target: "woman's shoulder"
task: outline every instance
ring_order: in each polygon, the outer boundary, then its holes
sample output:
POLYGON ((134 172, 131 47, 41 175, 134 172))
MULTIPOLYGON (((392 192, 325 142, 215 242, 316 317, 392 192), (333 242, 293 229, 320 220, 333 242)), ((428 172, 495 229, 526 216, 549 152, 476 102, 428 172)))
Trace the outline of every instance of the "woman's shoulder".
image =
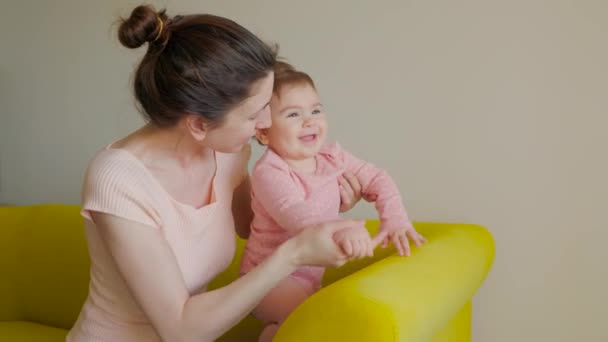
POLYGON ((147 192, 152 186, 149 174, 145 166, 134 156, 129 152, 123 149, 109 148, 104 148, 96 153, 89 163, 84 176, 83 193, 83 198, 93 193, 98 194, 105 192, 122 192, 127 191, 133 194, 140 192, 147 192))
POLYGON ((134 156, 129 152, 123 149, 111 148, 104 148, 95 154, 88 164, 85 177, 92 177, 96 178, 102 175, 111 175, 114 177, 120 176, 129 178, 135 176, 141 176, 142 173, 146 171, 145 166, 134 156))
POLYGON ((150 218, 155 216, 150 214, 153 210, 156 196, 154 192, 155 187, 144 165, 134 156, 124 149, 106 148, 97 152, 90 162, 85 173, 82 191, 82 197, 83 215, 91 211, 96 211, 113 214, 150 225, 154 225, 156 221, 150 218))

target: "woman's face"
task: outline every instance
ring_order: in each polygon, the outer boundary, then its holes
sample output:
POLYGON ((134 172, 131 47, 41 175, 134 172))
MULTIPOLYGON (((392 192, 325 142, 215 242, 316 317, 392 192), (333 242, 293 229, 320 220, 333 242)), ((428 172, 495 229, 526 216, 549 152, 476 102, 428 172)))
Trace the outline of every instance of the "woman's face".
POLYGON ((274 79, 274 73, 270 72, 266 77, 254 83, 251 93, 252 95, 246 99, 234 109, 227 113, 224 121, 220 126, 210 129, 206 134, 204 141, 206 146, 216 151, 224 153, 232 153, 239 152, 244 146, 248 144, 251 137, 255 136, 256 130, 270 127, 271 123, 269 104, 272 94, 274 79))

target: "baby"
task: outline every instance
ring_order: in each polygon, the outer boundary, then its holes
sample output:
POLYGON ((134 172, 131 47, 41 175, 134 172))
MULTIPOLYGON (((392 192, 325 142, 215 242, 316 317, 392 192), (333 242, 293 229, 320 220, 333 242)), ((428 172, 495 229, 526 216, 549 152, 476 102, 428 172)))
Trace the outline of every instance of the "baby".
MULTIPOLYGON (((296 70, 288 63, 278 62, 275 68, 275 80, 273 94, 270 104, 272 127, 257 132, 257 140, 268 148, 256 164, 251 175, 253 220, 241 265, 241 273, 246 273, 274 252, 276 248, 306 226, 339 218, 340 198, 340 187, 338 179, 345 171, 353 173, 362 185, 362 196, 368 200, 374 200, 381 221, 379 237, 383 237, 385 246, 392 241, 400 255, 409 255, 409 238, 418 247, 426 241, 413 227, 405 211, 397 186, 385 172, 374 166, 353 156, 336 143, 326 143, 328 125, 323 107, 313 81, 307 74, 296 70)), ((266 324, 259 341, 271 341, 279 326, 296 307, 319 289, 324 271, 323 267, 302 267, 285 279, 266 296, 252 313, 266 324)), ((333 237, 345 254, 351 257, 372 256, 374 245, 365 227, 340 231, 333 237)))

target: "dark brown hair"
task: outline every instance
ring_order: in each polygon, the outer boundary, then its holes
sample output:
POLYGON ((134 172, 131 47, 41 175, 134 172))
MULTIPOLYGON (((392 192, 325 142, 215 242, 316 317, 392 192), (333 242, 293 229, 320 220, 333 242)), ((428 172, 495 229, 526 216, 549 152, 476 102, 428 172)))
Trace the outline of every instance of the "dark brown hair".
POLYGON ((148 48, 135 73, 134 84, 135 96, 142 108, 147 119, 160 126, 172 126, 184 115, 194 113, 203 116, 209 123, 220 125, 225 114, 248 97, 253 84, 267 75, 273 68, 276 57, 276 51, 242 26, 227 18, 206 14, 168 17, 164 10, 157 12, 153 7, 141 5, 135 8, 128 19, 121 19, 118 35, 120 42, 128 48, 137 48, 148 42, 148 48))
POLYGON ((274 68, 274 78, 273 92, 276 96, 280 96, 280 92, 284 86, 302 85, 309 85, 316 89, 314 82, 310 76, 306 73, 296 70, 292 65, 285 61, 276 61, 274 68))

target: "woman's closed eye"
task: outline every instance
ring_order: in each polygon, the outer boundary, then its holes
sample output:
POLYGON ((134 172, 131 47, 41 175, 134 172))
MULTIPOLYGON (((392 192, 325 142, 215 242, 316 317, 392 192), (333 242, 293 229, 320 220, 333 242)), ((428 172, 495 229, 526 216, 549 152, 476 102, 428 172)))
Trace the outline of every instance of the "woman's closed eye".
POLYGON ((269 107, 270 103, 267 103, 262 109, 254 114, 247 119, 250 121, 255 121, 265 109, 269 107))

